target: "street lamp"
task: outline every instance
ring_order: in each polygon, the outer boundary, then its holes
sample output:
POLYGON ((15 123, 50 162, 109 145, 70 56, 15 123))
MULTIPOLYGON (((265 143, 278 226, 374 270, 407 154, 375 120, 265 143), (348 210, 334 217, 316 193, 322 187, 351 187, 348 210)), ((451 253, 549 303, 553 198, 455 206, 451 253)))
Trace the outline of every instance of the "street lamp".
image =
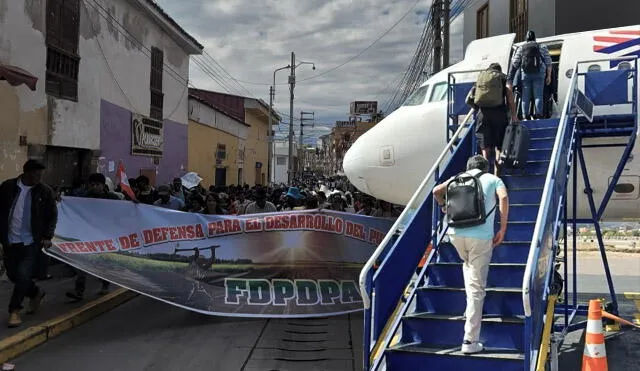
POLYGON ((288 80, 290 87, 290 112, 289 129, 288 152, 288 184, 291 185, 293 184, 293 177, 294 173, 293 164, 293 139, 294 135, 293 122, 293 104, 294 100, 295 78, 295 71, 298 66, 305 64, 311 64, 314 71, 316 68, 313 62, 300 61, 296 66, 295 56, 295 52, 291 52, 291 61, 290 65, 291 73, 288 80))
POLYGON ((269 145, 268 150, 268 158, 269 160, 268 165, 269 183, 273 183, 275 180, 272 174, 273 159, 274 155, 273 155, 275 143, 273 135, 272 123, 273 113, 273 107, 275 95, 275 90, 276 82, 275 84, 276 76, 276 72, 282 70, 290 68, 290 65, 279 68, 273 71, 273 84, 270 88, 270 104, 268 138, 269 145))

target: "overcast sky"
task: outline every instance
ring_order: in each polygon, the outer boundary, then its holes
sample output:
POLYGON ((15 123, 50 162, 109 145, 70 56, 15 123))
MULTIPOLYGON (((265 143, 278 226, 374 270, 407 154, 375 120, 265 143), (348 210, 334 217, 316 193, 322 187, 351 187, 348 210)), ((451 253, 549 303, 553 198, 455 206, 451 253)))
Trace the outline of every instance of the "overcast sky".
MULTIPOLYGON (((302 110, 315 112, 316 129, 305 128, 305 143, 314 143, 318 136, 328 133, 336 120, 347 120, 350 101, 359 100, 378 100, 380 107, 390 95, 410 63, 425 23, 430 0, 400 0, 281 0, 277 1, 257 0, 156 0, 179 24, 205 46, 205 50, 232 76, 241 81, 235 82, 227 76, 222 79, 228 90, 213 78, 201 71, 192 58, 190 81, 199 88, 255 97, 269 102, 268 90, 273 78, 273 70, 290 64, 290 52, 295 51, 297 61, 308 61, 317 64, 314 72, 309 64, 296 68, 297 82, 295 92, 294 120, 296 136, 299 132, 298 119, 302 110), (361 55, 338 68, 334 69, 358 54, 408 13, 406 17, 378 42, 361 55)), ((452 61, 460 60, 462 53, 462 15, 451 26, 452 61)), ((289 90, 286 85, 276 85, 275 106, 288 124, 289 90)), ((276 84, 286 84, 288 72, 284 70, 277 73, 276 84)), ((281 135, 287 135, 287 125, 281 125, 281 135)), ((217 66, 206 56, 208 65, 217 66)))

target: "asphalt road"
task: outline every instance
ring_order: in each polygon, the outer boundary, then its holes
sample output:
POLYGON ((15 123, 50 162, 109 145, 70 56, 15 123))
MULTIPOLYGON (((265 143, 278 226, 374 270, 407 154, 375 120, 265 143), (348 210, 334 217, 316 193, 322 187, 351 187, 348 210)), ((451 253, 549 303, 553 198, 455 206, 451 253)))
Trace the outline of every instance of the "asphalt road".
MULTIPOLYGON (((272 371, 321 370, 344 371, 361 370, 362 318, 361 314, 317 319, 266 320, 260 319, 233 319, 200 315, 141 296, 112 311, 57 338, 12 361, 20 371, 61 370, 69 371, 166 370, 272 371)), ((640 330, 628 330, 608 336, 606 344, 610 371, 627 371, 640 370, 640 330)), ((640 255, 616 254, 610 257, 617 289, 621 293, 627 291, 640 292, 640 255)), ((580 256, 579 289, 583 292, 581 300, 600 296, 607 292, 597 254, 588 253, 580 256)), ((560 355, 560 370, 579 370, 583 349, 584 336, 582 331, 574 331, 566 340, 560 355)), ((632 318, 637 310, 633 301, 620 295, 621 316, 632 318)))

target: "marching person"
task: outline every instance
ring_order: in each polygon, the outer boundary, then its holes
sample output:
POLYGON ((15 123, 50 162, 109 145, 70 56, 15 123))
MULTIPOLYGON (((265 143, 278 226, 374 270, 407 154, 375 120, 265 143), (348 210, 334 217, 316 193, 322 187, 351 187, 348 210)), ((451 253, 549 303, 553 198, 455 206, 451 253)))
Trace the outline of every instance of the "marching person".
POLYGON ((46 168, 41 162, 32 159, 25 162, 22 174, 16 178, 7 180, 0 185, 0 238, 0 242, 4 248, 4 262, 8 278, 15 285, 8 307, 9 312, 8 327, 16 327, 21 325, 20 311, 25 297, 29 297, 30 301, 27 313, 31 314, 37 311, 46 293, 33 282, 32 275, 40 248, 51 248, 58 217, 58 213, 55 194, 50 187, 41 182, 46 168))
MULTIPOLYGON (((89 175, 88 180, 88 188, 83 197, 112 200, 120 200, 119 196, 113 192, 109 191, 107 184, 106 177, 100 173, 94 173, 89 175)), ((76 273, 75 287, 73 291, 66 292, 66 296, 76 302, 83 300, 86 286, 87 273, 79 269, 75 269, 76 273)), ((109 290, 109 282, 105 280, 101 280, 101 290, 99 291, 99 295, 106 295, 109 290)))

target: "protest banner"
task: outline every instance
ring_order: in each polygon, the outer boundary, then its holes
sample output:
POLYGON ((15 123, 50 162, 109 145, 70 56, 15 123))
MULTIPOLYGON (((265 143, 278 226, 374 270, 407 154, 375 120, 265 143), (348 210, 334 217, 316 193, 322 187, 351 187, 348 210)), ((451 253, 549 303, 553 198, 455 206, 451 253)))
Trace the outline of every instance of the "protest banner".
POLYGON ((391 227, 393 220, 322 210, 313 210, 237 216, 206 215, 176 211, 123 201, 63 197, 59 205, 59 219, 53 246, 47 253, 77 268, 126 288, 171 304, 202 313, 214 315, 254 317, 310 317, 347 313, 363 309, 357 280, 361 268, 391 227))

